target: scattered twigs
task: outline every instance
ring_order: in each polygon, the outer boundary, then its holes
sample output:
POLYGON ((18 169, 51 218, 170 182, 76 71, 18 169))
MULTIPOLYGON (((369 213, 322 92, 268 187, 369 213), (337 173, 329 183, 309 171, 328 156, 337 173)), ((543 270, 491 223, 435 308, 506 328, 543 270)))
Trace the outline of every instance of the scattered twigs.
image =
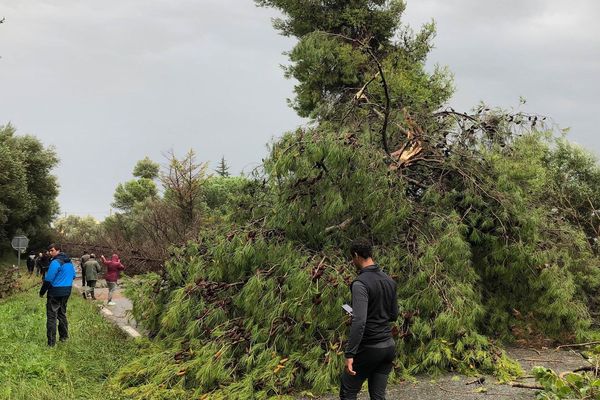
POLYGON ((511 398, 515 397, 513 393, 508 394, 506 393, 491 393, 486 391, 482 392, 468 392, 451 390, 443 387, 441 384, 437 383, 436 384, 437 387, 444 392, 452 394, 461 396, 461 398, 466 398, 472 396, 478 395, 495 396, 505 396, 511 398))
POLYGON ((482 376, 472 381, 466 382, 465 385, 480 384, 484 384, 485 382, 485 377, 482 376))
POLYGON ((556 351, 557 351, 563 348, 580 347, 592 345, 600 344, 600 341, 593 341, 591 342, 590 342, 575 344, 561 345, 556 347, 555 350, 556 351))
POLYGON ((473 393, 467 392, 450 390, 445 388, 441 385, 440 384, 436 384, 437 387, 441 390, 447 393, 449 393, 463 396, 466 395, 470 395, 473 393))
POLYGON ((521 359, 517 359, 517 361, 539 362, 546 363, 561 363, 564 361, 560 360, 545 359, 527 358, 519 358, 521 359))
POLYGON ((541 352, 538 350, 534 348, 529 348, 529 350, 533 351, 539 355, 541 355, 541 352))
POLYGON ((586 367, 581 367, 576 369, 572 371, 572 373, 585 372, 594 372, 595 375, 598 375, 600 371, 598 366, 584 366, 586 367))

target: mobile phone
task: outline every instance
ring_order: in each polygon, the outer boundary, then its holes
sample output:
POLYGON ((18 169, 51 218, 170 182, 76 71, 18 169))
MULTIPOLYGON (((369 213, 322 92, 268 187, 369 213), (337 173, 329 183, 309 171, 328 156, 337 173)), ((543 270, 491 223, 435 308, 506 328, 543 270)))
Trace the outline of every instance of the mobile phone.
POLYGON ((351 316, 353 315, 353 310, 351 306, 347 304, 343 304, 342 307, 345 312, 351 316))

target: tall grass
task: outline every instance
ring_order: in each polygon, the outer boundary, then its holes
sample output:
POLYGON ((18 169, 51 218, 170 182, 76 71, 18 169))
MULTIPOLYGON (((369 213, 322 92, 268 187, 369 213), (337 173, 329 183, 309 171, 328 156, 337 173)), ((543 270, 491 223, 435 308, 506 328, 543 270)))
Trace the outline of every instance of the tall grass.
MULTIPOLYGON (((102 318, 92 304, 87 303, 74 292, 68 304, 69 340, 52 348, 47 347, 45 328, 46 321, 45 312, 46 299, 39 298, 37 286, 0 302, 0 399, 21 400, 121 399, 125 398, 111 387, 108 381, 118 368, 132 358, 137 348, 132 340, 128 339, 116 328, 102 318)), ((35 277, 26 279, 32 281, 35 277)))

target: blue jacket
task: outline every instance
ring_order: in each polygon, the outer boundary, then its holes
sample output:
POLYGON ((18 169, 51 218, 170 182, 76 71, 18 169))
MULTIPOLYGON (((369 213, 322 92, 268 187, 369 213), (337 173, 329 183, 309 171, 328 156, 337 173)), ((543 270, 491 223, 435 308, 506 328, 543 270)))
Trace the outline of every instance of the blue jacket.
POLYGON ((75 269, 69 257, 65 253, 60 253, 55 257, 53 258, 45 275, 43 284, 40 290, 40 297, 44 295, 47 291, 49 297, 59 297, 71 295, 72 284, 76 274, 75 269))

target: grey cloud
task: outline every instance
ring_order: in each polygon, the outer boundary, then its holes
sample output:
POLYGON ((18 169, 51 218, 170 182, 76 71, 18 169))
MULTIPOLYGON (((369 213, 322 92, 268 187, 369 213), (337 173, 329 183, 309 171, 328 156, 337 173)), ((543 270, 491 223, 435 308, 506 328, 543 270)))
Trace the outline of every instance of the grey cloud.
MULTIPOLYGON (((0 28, 0 123, 13 122, 20 132, 35 134, 46 143, 56 145, 63 161, 57 172, 62 186, 60 200, 64 212, 106 216, 116 183, 130 179, 134 163, 146 155, 163 162, 162 153, 172 148, 180 154, 193 147, 201 160, 216 162, 223 154, 235 172, 254 168, 266 154, 266 142, 303 122, 286 105, 285 99, 292 96, 293 81, 285 80, 279 66, 288 60, 281 53, 292 48, 294 41, 280 36, 269 24, 274 11, 255 7, 252 0, 126 0, 108 3, 90 0, 0 0, 0 14, 8 18, 0 28)), ((504 107, 516 106, 521 95, 529 99, 526 109, 552 116, 561 126, 573 126, 572 138, 599 153, 600 145, 592 115, 598 107, 600 48, 600 32, 596 22, 600 16, 600 3, 595 1, 513 0, 498 2, 475 0, 409 0, 404 20, 414 28, 434 18, 439 31, 429 63, 447 65, 455 73, 457 92, 451 104, 461 109, 468 109, 481 100, 504 107)))

